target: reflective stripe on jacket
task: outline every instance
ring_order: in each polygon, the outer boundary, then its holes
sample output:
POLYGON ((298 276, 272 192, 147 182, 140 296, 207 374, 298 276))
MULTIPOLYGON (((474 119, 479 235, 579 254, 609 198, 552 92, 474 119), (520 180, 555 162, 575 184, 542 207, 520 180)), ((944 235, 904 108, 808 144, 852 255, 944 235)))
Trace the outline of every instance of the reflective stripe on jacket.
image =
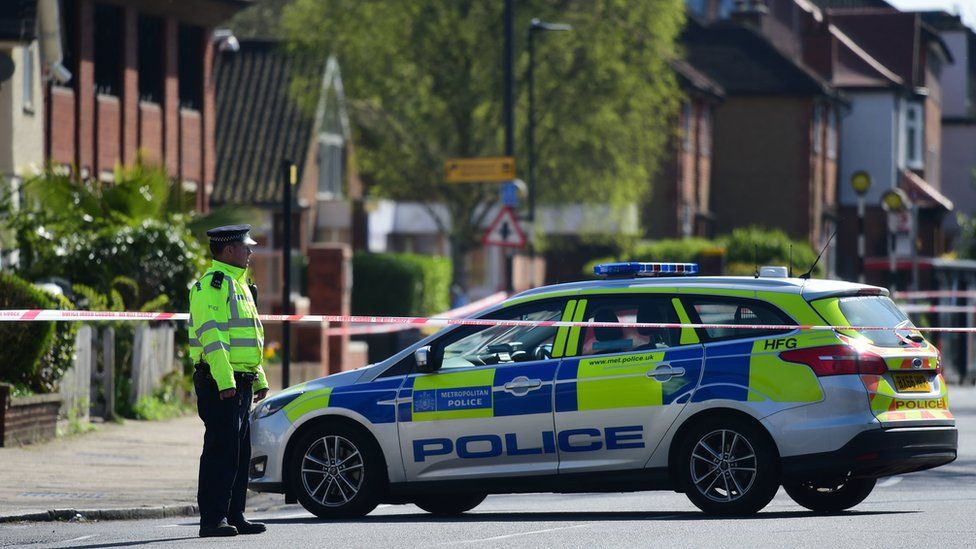
POLYGON ((202 359, 209 365, 211 374, 221 391, 236 387, 233 372, 256 373, 257 377, 252 390, 257 391, 269 387, 261 364, 263 358, 264 332, 253 297, 246 282, 246 270, 214 260, 207 272, 190 290, 190 317, 189 328, 190 356, 194 364, 202 359), (215 272, 222 272, 224 276, 220 289, 212 287, 211 281, 215 272))

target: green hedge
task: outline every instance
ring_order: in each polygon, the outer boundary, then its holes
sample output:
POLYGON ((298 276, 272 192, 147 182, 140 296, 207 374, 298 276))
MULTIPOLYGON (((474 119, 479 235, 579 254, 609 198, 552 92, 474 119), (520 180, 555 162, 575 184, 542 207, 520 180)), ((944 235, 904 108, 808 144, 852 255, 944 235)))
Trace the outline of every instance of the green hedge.
MULTIPOLYGON (((814 263, 817 253, 807 242, 791 240, 783 231, 776 229, 771 230, 758 227, 733 229, 731 234, 721 236, 713 240, 698 238, 656 240, 637 243, 630 252, 623 252, 620 257, 613 258, 609 257, 600 258, 587 263, 582 275, 593 277, 593 266, 600 263, 624 261, 700 262, 703 255, 716 252, 724 254, 726 275, 750 275, 754 273, 757 260, 759 265, 789 265, 791 244, 793 271, 795 276, 802 274, 814 263)), ((814 274, 819 275, 823 273, 822 259, 814 274)))
MULTIPOLYGON (((55 325, 50 322, 0 322, 0 348, 7 351, 5 358, 0 363, 0 380, 19 386, 31 386, 43 358, 50 351, 55 339, 55 325)), ((51 309, 57 307, 54 299, 46 293, 24 280, 11 274, 0 272, 0 309, 51 309)))
MULTIPOLYGON (((55 331, 52 344, 47 353, 43 356, 31 382, 32 389, 38 392, 49 393, 58 391, 60 380, 68 370, 74 366, 76 338, 79 326, 79 322, 54 322, 55 331)), ((60 295, 52 295, 51 297, 56 303, 55 308, 66 310, 75 309, 70 300, 60 295)))
POLYGON ((448 310, 450 304, 450 286, 452 271, 450 260, 443 257, 412 254, 397 254, 357 252, 353 258, 352 314, 361 315, 424 316, 448 310))

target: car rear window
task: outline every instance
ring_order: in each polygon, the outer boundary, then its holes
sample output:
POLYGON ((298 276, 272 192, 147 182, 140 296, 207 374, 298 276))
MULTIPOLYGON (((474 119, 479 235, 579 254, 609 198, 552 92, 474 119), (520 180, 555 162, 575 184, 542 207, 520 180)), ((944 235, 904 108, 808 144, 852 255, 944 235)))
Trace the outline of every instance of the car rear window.
POLYGON ((895 328, 900 330, 883 331, 873 330, 856 331, 863 336, 872 341, 874 345, 885 347, 900 347, 915 327, 906 314, 898 308, 892 300, 883 296, 854 296, 839 298, 838 303, 841 312, 851 326, 877 326, 895 328))
MULTIPOLYGON (((700 323, 709 324, 748 325, 795 325, 794 321, 773 306, 756 300, 728 297, 708 297, 688 296, 682 298, 690 307, 694 315, 698 317, 700 323)), ((703 329, 711 341, 721 340, 751 338, 789 332, 791 330, 719 328, 710 327, 703 329)))

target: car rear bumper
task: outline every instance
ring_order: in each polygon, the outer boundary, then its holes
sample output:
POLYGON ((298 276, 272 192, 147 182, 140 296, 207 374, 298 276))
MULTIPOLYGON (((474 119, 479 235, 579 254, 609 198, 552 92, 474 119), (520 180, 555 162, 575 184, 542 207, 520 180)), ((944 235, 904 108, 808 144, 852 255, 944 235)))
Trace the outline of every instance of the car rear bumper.
POLYGON ((855 477, 876 478, 924 470, 950 463, 957 458, 958 434, 956 427, 917 427, 913 428, 901 428, 879 429, 861 432, 837 451, 786 457, 782 459, 783 477, 786 482, 829 478, 845 476, 850 472, 855 477))

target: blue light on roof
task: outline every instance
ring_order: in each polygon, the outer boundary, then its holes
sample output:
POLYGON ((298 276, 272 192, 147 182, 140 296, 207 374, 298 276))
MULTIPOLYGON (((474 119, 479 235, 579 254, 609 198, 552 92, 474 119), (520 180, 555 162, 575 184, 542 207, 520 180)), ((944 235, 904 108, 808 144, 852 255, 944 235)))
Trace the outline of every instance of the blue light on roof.
POLYGON ((698 265, 694 263, 662 263, 640 262, 623 262, 617 263, 598 264, 594 268, 594 275, 615 278, 694 275, 698 273, 698 265))

